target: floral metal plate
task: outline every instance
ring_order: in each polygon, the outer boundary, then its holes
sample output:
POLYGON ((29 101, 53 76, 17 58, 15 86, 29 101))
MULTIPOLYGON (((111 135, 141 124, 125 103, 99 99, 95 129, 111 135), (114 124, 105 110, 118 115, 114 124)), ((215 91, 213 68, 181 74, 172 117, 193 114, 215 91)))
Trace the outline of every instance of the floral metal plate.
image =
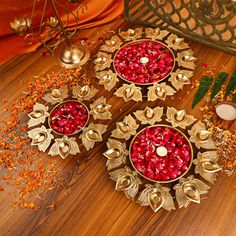
POLYGON ((48 150, 48 154, 52 156, 60 155, 64 159, 69 155, 75 155, 81 152, 79 147, 80 141, 87 151, 94 147, 94 143, 103 141, 102 134, 107 130, 107 125, 95 123, 96 120, 104 120, 111 119, 112 115, 110 111, 111 105, 107 105, 105 97, 100 97, 91 103, 91 100, 96 94, 98 90, 91 86, 86 85, 82 86, 76 85, 72 87, 72 91, 71 94, 67 86, 62 87, 58 89, 54 89, 42 98, 47 102, 46 104, 36 103, 33 107, 33 111, 28 114, 29 118, 28 125, 29 128, 28 135, 32 140, 31 144, 37 146, 39 150, 45 152, 48 150), (47 103, 51 104, 48 107, 47 103))
POLYGON ((141 102, 146 95, 148 101, 154 101, 158 99, 165 100, 166 97, 174 95, 176 91, 182 89, 185 84, 190 84, 190 79, 193 75, 193 71, 195 67, 195 58, 192 51, 184 40, 166 30, 146 28, 144 31, 141 27, 134 29, 129 29, 113 36, 102 45, 94 61, 95 65, 96 76, 99 80, 99 84, 103 85, 105 89, 109 91, 116 86, 120 79, 124 83, 114 94, 118 97, 122 97, 126 102, 132 100, 141 102))
POLYGON ((211 134, 206 128, 202 122, 198 121, 194 116, 186 114, 184 110, 179 111, 172 107, 167 107, 166 112, 163 107, 157 107, 153 108, 147 107, 143 110, 138 110, 132 114, 125 116, 123 120, 116 123, 116 127, 113 131, 107 143, 107 150, 103 153, 107 160, 106 165, 111 179, 116 182, 115 190, 124 192, 127 198, 134 200, 142 206, 150 206, 155 213, 162 208, 169 210, 176 209, 173 198, 171 189, 175 190, 175 198, 179 208, 186 207, 192 202, 200 203, 200 198, 202 194, 206 194, 210 187, 200 179, 204 179, 210 183, 214 183, 216 179, 217 173, 222 168, 217 164, 218 156, 215 144, 212 139, 211 134))

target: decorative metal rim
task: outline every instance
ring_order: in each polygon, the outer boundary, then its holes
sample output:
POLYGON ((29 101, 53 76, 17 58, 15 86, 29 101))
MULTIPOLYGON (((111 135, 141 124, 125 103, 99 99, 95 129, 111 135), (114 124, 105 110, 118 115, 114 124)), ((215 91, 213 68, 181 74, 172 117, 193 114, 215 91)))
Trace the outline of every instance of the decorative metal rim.
POLYGON ((129 146, 129 159, 132 166, 142 177, 148 180, 156 183, 160 183, 165 184, 174 182, 178 180, 184 176, 188 173, 192 166, 193 158, 194 154, 192 145, 186 135, 181 131, 180 130, 169 125, 162 124, 159 124, 155 125, 147 126, 142 129, 135 135, 131 141, 130 145, 129 146), (133 143, 137 136, 147 128, 151 128, 154 127, 167 127, 175 130, 185 137, 186 141, 187 140, 191 150, 191 159, 188 167, 181 175, 176 178, 172 180, 166 181, 157 181, 149 178, 145 176, 141 173, 137 169, 134 164, 131 158, 131 147, 133 143))
POLYGON ((124 44, 124 45, 118 49, 113 58, 113 68, 116 74, 122 79, 126 82, 137 85, 142 86, 147 86, 155 84, 153 83, 158 83, 168 78, 172 72, 173 72, 175 68, 176 62, 175 56, 172 50, 165 44, 160 41, 156 40, 149 39, 147 38, 148 39, 143 39, 135 40, 135 41, 124 44), (126 79, 118 73, 114 64, 117 54, 122 49, 128 45, 134 44, 143 41, 147 41, 154 42, 158 43, 162 45, 170 51, 173 57, 173 63, 172 68, 168 74, 163 78, 157 81, 149 83, 138 83, 130 81, 126 79))
POLYGON ((193 52, 188 44, 183 39, 172 33, 166 30, 147 28, 137 28, 133 29, 128 29, 127 31, 123 31, 113 36, 104 43, 100 48, 94 60, 95 75, 99 80, 98 84, 103 85, 105 90, 111 91, 116 86, 119 81, 125 82, 115 90, 114 95, 123 98, 125 102, 132 101, 143 101, 143 97, 147 97, 147 101, 164 100, 169 96, 173 96, 178 90, 183 90, 184 85, 192 83, 191 82, 190 78, 193 77, 193 72, 195 68, 195 60, 198 59, 193 56, 193 52), (163 78, 158 81, 147 83, 142 83, 130 81, 118 74, 115 66, 114 61, 120 49, 130 44, 133 44, 142 41, 152 41, 162 45, 169 51, 173 61, 172 70, 163 78))
POLYGON ((213 184, 216 180, 218 173, 221 169, 217 161, 219 157, 216 146, 211 136, 211 132, 207 130, 204 124, 191 115, 187 115, 183 109, 179 111, 172 107, 168 107, 164 114, 164 107, 153 107, 155 108, 146 107, 145 109, 136 111, 124 117, 123 121, 116 122, 116 129, 113 130, 107 143, 107 149, 103 154, 107 159, 106 163, 107 169, 111 179, 116 182, 115 190, 124 192, 127 198, 137 202, 142 206, 150 206, 155 213, 161 208, 169 211, 176 210, 171 189, 175 190, 175 197, 179 208, 187 207, 190 202, 200 203, 201 195, 208 193, 209 186, 205 183, 196 175, 200 175, 204 180, 213 184), (131 158, 131 146, 136 137, 147 127, 153 126, 166 126, 176 130, 184 136, 190 145, 191 151, 191 162, 185 172, 180 176, 170 181, 156 181, 142 175, 135 167, 131 158), (195 164, 194 173, 189 172, 195 164), (131 140, 128 150, 126 148, 130 138, 131 140), (194 152, 193 145, 196 147, 196 157, 194 152), (184 129, 188 135, 178 129, 184 129), (163 119, 169 124, 163 124, 163 119), (163 118, 164 115, 167 117, 163 118))
POLYGON ((61 105, 67 102, 75 102, 80 104, 83 105, 87 112, 87 120, 84 126, 80 129, 77 131, 71 134, 67 134, 65 135, 70 136, 75 135, 81 132, 87 125, 89 121, 90 117, 90 113, 88 108, 83 102, 76 100, 68 99, 70 100, 64 100, 63 102, 59 103, 53 107, 49 114, 48 121, 49 128, 56 134, 60 136, 62 136, 66 134, 61 134, 55 131, 51 126, 50 119, 51 121, 51 115, 53 111, 61 105))
POLYGON ((48 111, 50 107, 40 103, 36 103, 33 107, 33 111, 28 114, 29 118, 28 125, 29 129, 28 133, 28 137, 32 139, 31 145, 37 146, 39 150, 45 152, 48 150, 48 154, 52 156, 61 156, 63 160, 69 155, 75 155, 80 153, 79 144, 79 140, 87 151, 93 148, 96 142, 101 142, 103 139, 103 135, 106 131, 108 126, 100 123, 94 123, 96 119, 103 120, 107 120, 112 118, 112 115, 110 111, 111 105, 106 103, 106 99, 102 96, 98 98, 92 103, 89 104, 90 109, 81 101, 90 101, 96 94, 98 90, 92 86, 90 88, 88 85, 80 86, 78 84, 71 87, 72 93, 72 99, 67 99, 70 95, 68 85, 57 89, 53 89, 50 93, 47 93, 42 99, 48 103, 53 107, 49 113, 48 111), (87 112, 87 122, 83 128, 71 134, 61 134, 52 129, 49 119, 53 111, 60 105, 70 101, 83 105, 87 112), (45 125, 49 125, 48 129, 45 125), (78 137, 78 133, 81 133, 78 137), (91 119, 93 118, 91 123, 91 119))

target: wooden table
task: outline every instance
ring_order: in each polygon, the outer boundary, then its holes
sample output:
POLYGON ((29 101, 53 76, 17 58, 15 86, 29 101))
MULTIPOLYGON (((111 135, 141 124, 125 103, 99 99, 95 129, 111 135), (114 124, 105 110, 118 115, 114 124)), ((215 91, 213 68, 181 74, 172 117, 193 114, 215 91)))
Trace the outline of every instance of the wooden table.
MULTIPOLYGON (((141 207, 137 204, 126 199, 123 193, 114 191, 114 182, 109 179, 105 165, 105 159, 102 154, 106 147, 105 141, 87 153, 81 154, 92 159, 79 165, 72 156, 64 160, 58 159, 58 165, 64 171, 67 184, 71 187, 56 190, 48 193, 45 200, 49 204, 54 201, 57 209, 39 209, 38 211, 14 209, 9 204, 15 197, 0 191, 0 235, 199 235, 236 235, 236 176, 227 177, 223 172, 216 183, 211 189, 206 199, 202 200, 201 204, 192 204, 187 208, 169 212, 162 210, 155 214, 147 207, 141 207)), ((6 63, 0 67, 0 99, 7 97, 11 103, 22 93, 28 81, 33 80, 33 76, 42 75, 51 71, 57 71, 61 69, 57 64, 55 57, 42 57, 43 48, 33 53, 17 57, 6 63), (22 79, 25 83, 20 84, 22 79)), ((227 72, 232 73, 236 66, 236 57, 218 51, 193 42, 189 42, 195 54, 199 58, 193 80, 201 78, 201 63, 213 64, 217 66, 224 66, 227 72)), ((144 108, 148 102, 141 102, 137 103, 131 102, 126 103, 107 92, 99 91, 106 97, 109 104, 113 104, 112 110, 113 118, 109 123, 109 127, 104 139, 107 139, 114 128, 114 123, 124 115, 139 108, 144 108)), ((186 94, 186 90, 178 92, 174 100, 169 98, 164 102, 154 102, 147 105, 165 105, 174 106, 178 109, 185 109, 188 113, 200 118, 202 114, 198 108, 191 110, 191 104, 196 91, 187 86, 190 94, 186 94)), ((105 37, 107 30, 117 30, 122 27, 128 28, 122 17, 107 25, 91 29, 80 31, 76 37, 88 37, 90 41, 97 41, 91 48, 91 54, 94 55, 101 44, 96 40, 100 37, 105 37)), ((92 71, 88 73, 92 76, 92 71)))

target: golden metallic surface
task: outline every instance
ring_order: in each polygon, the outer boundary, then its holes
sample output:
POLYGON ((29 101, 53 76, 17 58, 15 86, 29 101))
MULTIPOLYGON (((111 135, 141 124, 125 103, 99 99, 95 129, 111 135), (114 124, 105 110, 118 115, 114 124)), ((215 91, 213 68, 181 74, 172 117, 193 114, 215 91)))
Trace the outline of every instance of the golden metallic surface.
POLYGON ((173 127, 179 127, 184 129, 189 126, 193 124, 196 120, 196 118, 195 117, 191 115, 187 115, 185 111, 186 110, 179 110, 179 111, 173 107, 167 107, 167 111, 166 114, 167 116, 166 121, 167 121, 172 124, 173 127))
POLYGON ((57 89, 54 89, 50 92, 52 93, 48 93, 43 96, 43 100, 47 102, 53 104, 57 104, 55 103, 61 102, 70 95, 68 95, 69 90, 68 92, 68 86, 66 85, 64 86, 63 86, 57 89))
POLYGON ((58 61, 59 59, 59 64, 63 67, 70 69, 78 67, 83 65, 89 60, 90 54, 90 53, 86 46, 81 44, 77 44, 79 45, 72 45, 68 47, 67 47, 61 52, 58 61))
POLYGON ((30 29, 32 24, 32 20, 29 18, 20 17, 16 17, 15 16, 14 21, 10 22, 10 28, 17 34, 21 35, 27 33, 30 29))
MULTIPOLYGON (((116 181, 116 190, 123 191, 126 197, 133 200, 136 198, 136 202, 143 206, 149 206, 155 213, 162 208, 168 211, 175 210, 171 189, 175 189, 175 198, 180 208, 188 206, 190 202, 200 203, 200 196, 208 192, 209 186, 200 180, 198 174, 204 179, 212 183, 216 180, 217 174, 221 169, 217 162, 218 158, 217 151, 206 151, 202 153, 198 153, 197 157, 194 156, 194 152, 193 143, 199 149, 198 142, 196 145, 196 133, 205 127, 201 122, 194 123, 196 118, 188 114, 183 110, 178 111, 177 109, 167 107, 164 114, 164 107, 155 107, 153 108, 147 107, 133 113, 137 120, 131 115, 125 116, 123 120, 116 123, 116 129, 112 131, 111 137, 117 138, 115 139, 108 138, 107 149, 103 154, 106 158, 106 163, 107 169, 112 180, 116 181), (131 154, 131 147, 137 136, 147 127, 155 127, 157 126, 169 127, 176 130, 182 134, 188 141, 191 151, 191 158, 190 163, 186 171, 176 178, 168 181, 158 181, 148 178, 138 171, 132 161, 131 154), (195 176, 189 175, 192 171, 192 162, 195 166, 194 170, 195 176), (162 123, 164 118, 170 125, 162 123), (178 126, 185 130, 183 132, 176 128, 178 126), (127 142, 129 145, 129 153, 126 149, 127 142), (144 128, 139 129, 140 126, 144 128), (122 138, 124 141, 120 141, 122 138)), ((214 143, 204 142, 199 143, 204 143, 203 148, 208 149, 212 148, 214 143), (206 143, 210 145, 209 147, 204 146, 206 143)), ((161 148, 165 146, 157 146, 161 148)))
POLYGON ((49 116, 48 109, 49 109, 48 107, 43 105, 44 104, 36 103, 33 107, 33 111, 28 114, 28 115, 30 119, 28 122, 28 127, 32 127, 40 124, 45 122, 46 118, 47 117, 49 116))
MULTIPOLYGON (((154 29, 150 28, 145 28, 144 33, 142 28, 137 28, 135 29, 130 29, 123 31, 117 35, 113 36, 110 40, 106 40, 99 50, 108 52, 99 52, 95 60, 94 59, 96 76, 99 80, 99 84, 103 85, 106 90, 111 91, 111 89, 115 87, 118 81, 118 77, 127 83, 117 88, 114 94, 118 97, 124 98, 125 103, 132 100, 137 102, 142 101, 145 96, 148 101, 154 101, 158 99, 165 100, 167 96, 172 96, 176 93, 175 89, 178 90, 183 89, 184 85, 190 84, 190 79, 193 75, 193 71, 195 67, 195 58, 191 49, 185 50, 190 47, 186 44, 182 38, 180 38, 166 30, 162 30, 158 28, 154 29), (121 75, 119 75, 114 65, 114 61, 120 49, 128 45, 147 40, 158 42, 168 49, 173 56, 173 66, 170 72, 163 78, 157 82, 142 84, 144 83, 136 83, 129 81, 121 75), (165 79, 167 83, 160 83, 165 79), (179 67, 184 67, 189 70, 183 69, 179 67), (104 70, 107 68, 112 70, 104 70), (113 61, 113 66, 110 65, 113 61), (145 87, 148 87, 147 92, 145 87), (163 42, 165 38, 165 44, 163 42), (168 85, 171 83, 172 86, 168 85)), ((146 57, 138 58, 142 64, 148 64, 150 58, 146 57)))

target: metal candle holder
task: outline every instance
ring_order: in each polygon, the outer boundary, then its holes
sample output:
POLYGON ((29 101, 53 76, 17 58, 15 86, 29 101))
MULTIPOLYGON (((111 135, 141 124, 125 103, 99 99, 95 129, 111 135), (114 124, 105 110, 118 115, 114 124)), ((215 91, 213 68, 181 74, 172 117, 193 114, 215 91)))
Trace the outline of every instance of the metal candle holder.
POLYGON ((66 68, 74 68, 82 65, 86 63, 90 56, 90 52, 84 45, 80 44, 71 44, 69 39, 77 32, 78 24, 78 20, 79 10, 82 9, 83 14, 87 9, 87 5, 81 3, 76 10, 76 14, 56 0, 49 0, 50 5, 55 15, 44 21, 45 10, 47 6, 47 0, 44 1, 44 5, 38 32, 35 32, 33 28, 32 23, 36 6, 36 0, 34 0, 31 16, 30 18, 16 17, 13 22, 10 22, 10 26, 13 31, 17 34, 21 35, 25 35, 24 40, 27 45, 32 45, 36 40, 42 44, 53 54, 58 45, 64 40, 66 46, 59 56, 59 64, 66 68), (61 7, 65 10, 67 15, 67 19, 65 23, 63 23, 58 13, 57 6, 61 7), (74 19, 76 24, 74 30, 68 32, 68 26, 69 16, 72 16, 74 19), (53 42, 48 43, 51 38, 53 42))

